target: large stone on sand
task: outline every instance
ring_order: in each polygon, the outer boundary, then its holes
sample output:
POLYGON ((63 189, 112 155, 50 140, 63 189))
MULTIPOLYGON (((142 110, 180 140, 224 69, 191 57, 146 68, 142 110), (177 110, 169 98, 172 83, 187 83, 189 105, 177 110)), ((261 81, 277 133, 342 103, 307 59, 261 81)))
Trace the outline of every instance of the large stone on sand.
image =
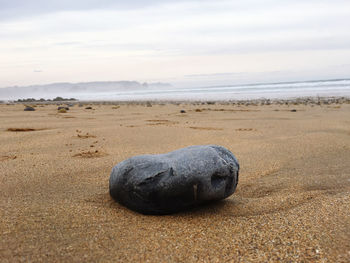
POLYGON ((215 145, 204 145, 200 146, 192 146, 164 154, 154 155, 144 155, 136 156, 121 162, 113 168, 110 176, 109 185, 110 195, 121 204, 135 211, 145 214, 168 214, 176 212, 211 201, 223 199, 233 194, 237 186, 239 170, 239 163, 233 154, 227 149, 223 147, 215 145))

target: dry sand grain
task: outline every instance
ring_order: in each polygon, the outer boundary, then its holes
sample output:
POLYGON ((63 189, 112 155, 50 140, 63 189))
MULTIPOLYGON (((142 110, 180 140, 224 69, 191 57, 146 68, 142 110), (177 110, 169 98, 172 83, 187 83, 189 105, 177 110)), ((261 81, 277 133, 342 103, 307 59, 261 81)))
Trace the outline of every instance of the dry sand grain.
POLYGON ((271 105, 258 106, 206 105, 205 109, 196 110, 196 105, 168 105, 148 107, 137 105, 120 105, 117 110, 109 105, 104 106, 94 105, 94 110, 86 110, 82 107, 72 107, 67 115, 59 115, 55 105, 37 108, 36 112, 23 112, 23 105, 0 105, 0 262, 180 262, 350 262, 350 105, 344 103, 338 107, 297 105, 292 107, 271 105), (168 216, 146 216, 130 211, 111 200, 108 193, 108 182, 110 171, 115 164, 134 155, 163 153, 180 148, 199 144, 216 144, 225 146, 233 152, 240 161, 241 169, 238 188, 235 194, 226 200, 192 210, 168 216), (12 127, 36 130, 25 132, 7 132, 12 127), (187 114, 180 114, 181 109, 186 110, 187 114))

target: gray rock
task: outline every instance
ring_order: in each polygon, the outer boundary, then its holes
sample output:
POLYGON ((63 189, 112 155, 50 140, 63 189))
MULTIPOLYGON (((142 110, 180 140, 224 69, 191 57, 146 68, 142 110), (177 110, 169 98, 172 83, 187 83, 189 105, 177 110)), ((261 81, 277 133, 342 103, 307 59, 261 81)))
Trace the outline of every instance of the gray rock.
POLYGON ((24 111, 35 111, 35 108, 34 108, 30 106, 26 106, 24 109, 24 111))
POLYGON ((69 110, 69 107, 61 106, 60 106, 56 109, 58 110, 65 109, 65 110, 69 110))
POLYGON ((176 212, 204 203, 211 201, 224 199, 234 193, 238 183, 239 165, 238 161, 232 153, 224 147, 213 145, 205 145, 201 146, 192 146, 164 154, 154 155, 142 155, 133 157, 118 164, 112 169, 109 182, 109 190, 112 197, 121 204, 133 210, 146 214, 168 214, 176 212))

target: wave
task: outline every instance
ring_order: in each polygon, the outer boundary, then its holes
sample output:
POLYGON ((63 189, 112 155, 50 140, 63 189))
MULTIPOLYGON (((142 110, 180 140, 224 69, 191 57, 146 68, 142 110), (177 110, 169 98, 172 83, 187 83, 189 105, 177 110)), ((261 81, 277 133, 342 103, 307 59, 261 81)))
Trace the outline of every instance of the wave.
POLYGON ((315 81, 295 82, 273 83, 266 84, 266 83, 249 84, 241 85, 233 85, 205 87, 187 88, 156 89, 138 90, 88 94, 81 94, 81 99, 103 99, 126 100, 205 100, 209 99, 222 100, 248 99, 267 98, 271 99, 282 98, 291 98, 311 96, 350 96, 350 79, 341 79, 337 80, 325 80, 315 81))

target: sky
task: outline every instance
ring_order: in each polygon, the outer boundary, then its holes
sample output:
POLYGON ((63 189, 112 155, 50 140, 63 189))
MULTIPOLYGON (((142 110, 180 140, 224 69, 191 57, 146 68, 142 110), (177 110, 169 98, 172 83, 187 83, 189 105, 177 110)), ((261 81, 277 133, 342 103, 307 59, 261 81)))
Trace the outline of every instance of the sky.
POLYGON ((142 82, 168 82, 180 87, 220 85, 229 84, 339 78, 350 78, 350 0, 345 0, 250 0, 240 1, 218 0, 214 1, 204 0, 138 0, 134 1, 102 0, 0 0, 0 87, 17 86, 58 82, 76 82, 134 80, 142 82))

